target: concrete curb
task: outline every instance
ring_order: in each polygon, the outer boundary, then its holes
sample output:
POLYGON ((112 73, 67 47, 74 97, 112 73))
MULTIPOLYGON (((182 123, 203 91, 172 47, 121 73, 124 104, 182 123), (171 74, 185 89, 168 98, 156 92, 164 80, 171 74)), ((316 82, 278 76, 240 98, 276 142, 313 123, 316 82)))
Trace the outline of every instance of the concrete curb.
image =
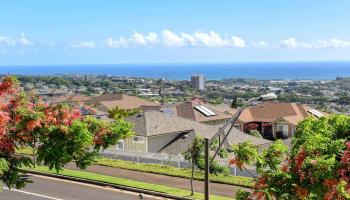
POLYGON ((25 173, 38 175, 56 178, 67 180, 84 183, 89 184, 106 187, 109 187, 117 189, 124 190, 137 193, 141 193, 149 195, 161 197, 178 200, 193 200, 192 198, 182 197, 180 197, 164 193, 148 190, 137 188, 121 185, 104 182, 100 181, 96 181, 87 179, 79 178, 68 176, 56 174, 53 174, 41 172, 29 170, 20 170, 25 173))

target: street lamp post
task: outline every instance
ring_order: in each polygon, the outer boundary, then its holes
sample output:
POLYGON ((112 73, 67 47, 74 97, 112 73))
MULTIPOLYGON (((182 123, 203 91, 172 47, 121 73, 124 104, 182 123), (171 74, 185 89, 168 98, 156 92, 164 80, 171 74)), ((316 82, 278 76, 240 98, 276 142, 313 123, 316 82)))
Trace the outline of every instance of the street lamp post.
MULTIPOLYGON (((227 138, 233 128, 235 123, 245 108, 249 106, 252 102, 257 101, 262 101, 260 102, 272 100, 278 99, 277 98, 276 94, 272 93, 267 93, 269 94, 262 95, 258 97, 250 99, 221 127, 218 131, 208 142, 209 142, 208 147, 206 146, 205 146, 207 151, 209 148, 209 145, 213 143, 215 139, 219 137, 221 133, 225 133, 226 127, 230 126, 226 134, 224 134, 224 137, 220 143, 219 141, 219 146, 217 150, 215 152, 213 156, 210 160, 210 162, 204 164, 208 167, 206 167, 205 168, 205 174, 209 174, 209 165, 210 164, 212 163, 222 147, 224 142, 227 138)), ((205 191, 210 191, 209 190, 209 176, 205 176, 205 191)), ((209 199, 209 193, 205 193, 205 200, 209 199)), ((209 160, 209 154, 204 155, 206 156, 205 161, 209 160)))
POLYGON ((205 196, 204 200, 209 200, 209 138, 204 138, 205 146, 205 175, 204 179, 206 180, 205 183, 204 196, 205 196))

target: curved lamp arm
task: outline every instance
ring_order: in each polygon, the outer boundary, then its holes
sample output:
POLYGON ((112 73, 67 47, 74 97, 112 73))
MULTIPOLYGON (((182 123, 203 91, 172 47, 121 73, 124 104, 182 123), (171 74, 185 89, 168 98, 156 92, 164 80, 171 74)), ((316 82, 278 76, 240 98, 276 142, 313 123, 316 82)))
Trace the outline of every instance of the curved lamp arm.
POLYGON ((260 102, 267 101, 277 99, 277 95, 273 93, 267 93, 269 94, 262 95, 258 97, 250 99, 223 125, 213 137, 209 140, 209 144, 212 144, 217 137, 222 133, 224 132, 227 127, 231 124, 231 126, 221 142, 220 143, 218 148, 215 152, 213 156, 210 161, 211 164, 219 152, 224 142, 227 138, 233 128, 235 123, 245 108, 249 106, 252 102, 257 101, 262 101, 260 102))

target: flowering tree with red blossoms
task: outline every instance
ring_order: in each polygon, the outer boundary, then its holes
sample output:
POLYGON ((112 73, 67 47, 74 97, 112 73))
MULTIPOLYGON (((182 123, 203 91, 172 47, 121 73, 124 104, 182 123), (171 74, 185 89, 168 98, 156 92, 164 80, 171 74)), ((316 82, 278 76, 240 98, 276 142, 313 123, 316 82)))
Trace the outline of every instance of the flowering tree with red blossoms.
POLYGON ((24 187, 26 182, 30 182, 26 178, 20 171, 20 167, 32 167, 35 163, 47 165, 51 169, 55 169, 58 173, 68 162, 75 162, 77 167, 83 169, 94 162, 100 150, 114 144, 132 134, 132 125, 121 119, 111 122, 102 121, 92 117, 85 117, 81 116, 80 111, 64 104, 52 105, 48 105, 35 96, 28 95, 20 91, 17 80, 13 77, 5 77, 0 84, 0 180, 10 188, 14 186, 18 188, 24 187), (37 149, 36 154, 37 159, 34 161, 28 157, 17 153, 16 150, 23 146, 30 146, 37 149))
POLYGON ((318 119, 310 117, 298 125, 296 134, 289 150, 280 139, 260 154, 259 154, 255 146, 250 143, 242 143, 232 147, 236 157, 229 162, 237 166, 242 169, 248 165, 256 166, 256 178, 252 193, 244 192, 239 192, 236 197, 237 200, 250 199, 265 199, 292 200, 296 199, 309 200, 341 200, 350 199, 350 116, 340 115, 335 115, 318 119))

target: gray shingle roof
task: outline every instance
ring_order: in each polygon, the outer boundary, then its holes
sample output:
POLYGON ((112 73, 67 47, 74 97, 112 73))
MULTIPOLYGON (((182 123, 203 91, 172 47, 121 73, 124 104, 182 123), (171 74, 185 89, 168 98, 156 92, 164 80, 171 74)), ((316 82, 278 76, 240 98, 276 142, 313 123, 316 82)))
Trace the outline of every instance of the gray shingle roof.
POLYGON ((192 131, 188 132, 186 131, 181 134, 168 144, 159 151, 159 153, 163 153, 171 155, 177 155, 182 153, 189 148, 193 141, 195 137, 195 133, 192 131))
MULTIPOLYGON (((213 137, 218 130, 219 126, 208 125, 203 123, 198 122, 188 119, 172 114, 159 111, 146 111, 141 114, 137 114, 128 118, 126 120, 135 124, 134 130, 137 135, 148 136, 152 136, 165 134, 169 133, 182 132, 194 130, 195 135, 198 135, 202 137, 213 137)), ((260 138, 244 133, 237 129, 233 129, 228 137, 228 141, 230 145, 235 144, 246 141, 250 141, 257 145, 269 143, 271 141, 260 138)))

